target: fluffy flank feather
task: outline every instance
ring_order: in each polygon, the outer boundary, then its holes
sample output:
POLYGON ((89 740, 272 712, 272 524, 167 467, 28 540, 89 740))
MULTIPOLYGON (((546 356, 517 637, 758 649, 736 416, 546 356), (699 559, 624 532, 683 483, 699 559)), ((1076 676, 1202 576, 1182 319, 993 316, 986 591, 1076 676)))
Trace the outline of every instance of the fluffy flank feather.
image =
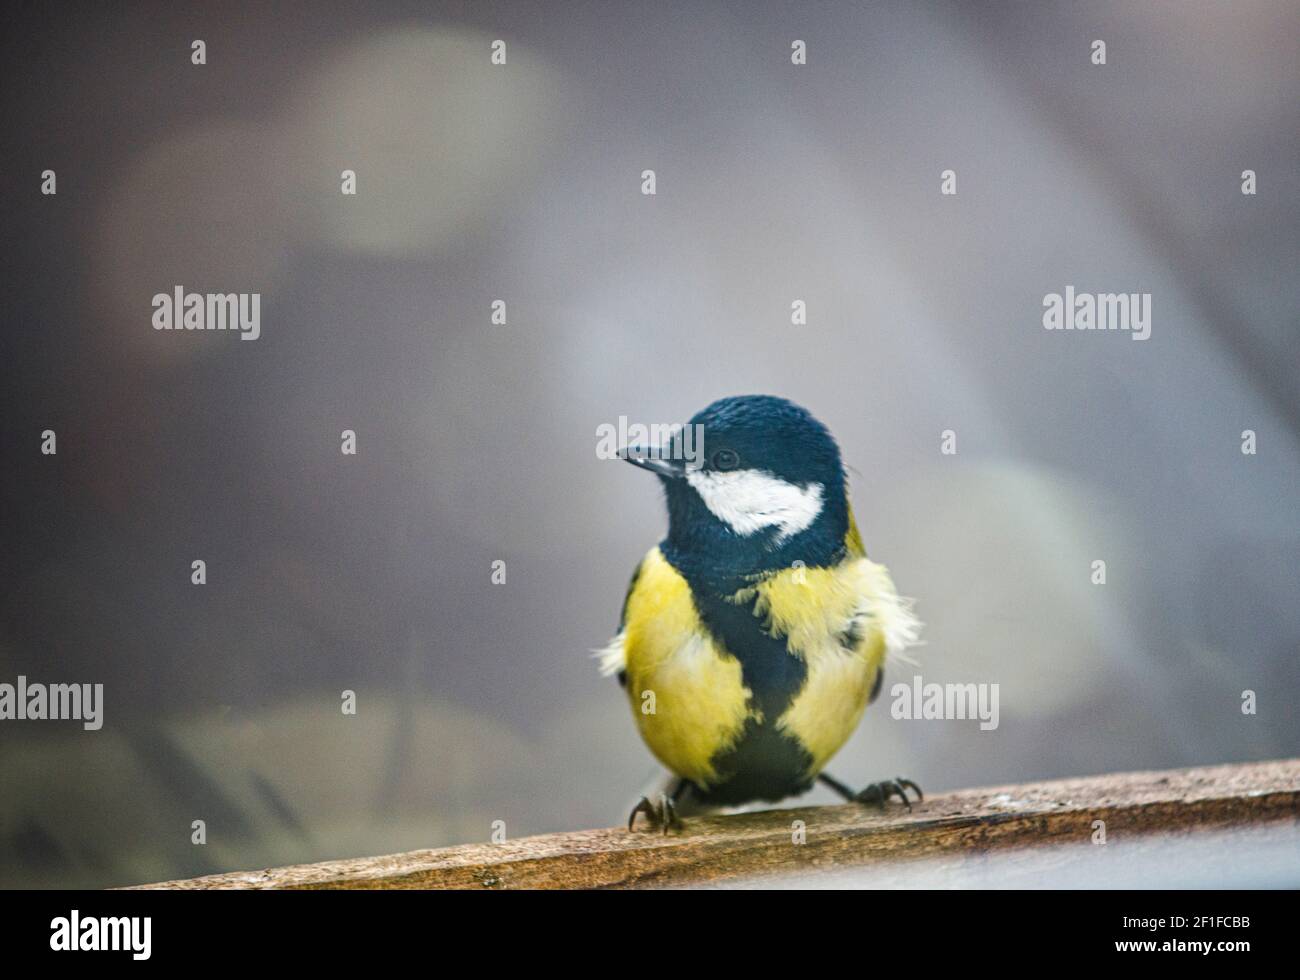
POLYGON ((608 677, 613 676, 626 667, 626 654, 624 644, 624 632, 619 632, 606 647, 593 651, 593 656, 598 659, 600 675, 608 677))
POLYGON ((920 635, 923 624, 913 611, 914 599, 900 597, 895 590, 892 582, 886 574, 882 584, 878 586, 869 610, 869 614, 884 636, 887 656, 898 657, 910 648, 921 644, 920 635))

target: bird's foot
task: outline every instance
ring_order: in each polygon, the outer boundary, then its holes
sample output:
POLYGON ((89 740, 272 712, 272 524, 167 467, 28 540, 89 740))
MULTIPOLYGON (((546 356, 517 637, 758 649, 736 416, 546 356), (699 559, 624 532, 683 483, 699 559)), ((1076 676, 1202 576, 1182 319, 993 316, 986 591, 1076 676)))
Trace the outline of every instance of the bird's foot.
POLYGON ((661 794, 656 803, 644 795, 633 809, 628 820, 628 831, 632 832, 638 814, 645 814, 650 830, 660 830, 666 835, 670 830, 680 832, 683 826, 672 799, 668 796, 661 794))
POLYGON ((924 799, 921 788, 914 781, 901 777, 895 777, 894 779, 884 780, 867 786, 852 798, 857 802, 878 806, 883 809, 892 796, 897 796, 910 812, 912 808, 906 789, 912 789, 916 794, 918 803, 924 799))

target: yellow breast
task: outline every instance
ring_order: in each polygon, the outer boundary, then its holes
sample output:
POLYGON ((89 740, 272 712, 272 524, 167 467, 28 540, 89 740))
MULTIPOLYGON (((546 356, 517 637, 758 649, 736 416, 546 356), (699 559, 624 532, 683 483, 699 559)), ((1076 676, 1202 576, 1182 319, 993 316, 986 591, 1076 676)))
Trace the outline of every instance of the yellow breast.
POLYGON ((627 601, 624 628, 605 657, 617 658, 627 673, 627 690, 641 735, 655 756, 671 771, 705 787, 717 778, 710 759, 736 742, 750 713, 739 661, 716 646, 701 624, 686 581, 654 548, 644 560, 627 601))
POLYGON ((805 661, 805 682, 778 719, 763 719, 751 705, 740 662, 711 637, 700 621, 686 580, 654 549, 645 557, 627 600, 623 629, 603 655, 605 672, 627 671, 627 691, 641 735, 656 757, 673 772, 706 788, 718 778, 711 761, 736 743, 749 719, 773 723, 803 744, 812 760, 808 777, 821 770, 857 727, 886 656, 915 642, 919 627, 908 602, 899 598, 886 568, 865 558, 854 532, 850 532, 848 558, 833 568, 785 569, 736 594, 735 602, 751 603, 765 630, 784 639, 790 655, 805 661))
POLYGON ((886 623, 898 600, 886 570, 864 557, 851 558, 832 568, 784 570, 756 585, 755 614, 764 618, 768 632, 785 637, 789 651, 806 663, 805 683, 776 724, 797 738, 812 758, 809 776, 820 771, 854 731, 861 718, 886 655, 886 623))

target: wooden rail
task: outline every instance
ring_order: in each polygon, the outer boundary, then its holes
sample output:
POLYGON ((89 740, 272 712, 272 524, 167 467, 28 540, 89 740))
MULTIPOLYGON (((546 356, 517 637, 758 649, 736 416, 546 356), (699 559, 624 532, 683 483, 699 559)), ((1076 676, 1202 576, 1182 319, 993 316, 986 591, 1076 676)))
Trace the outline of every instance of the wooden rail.
POLYGON ((165 882, 142 887, 189 889, 346 888, 583 888, 681 886, 753 882, 780 876, 808 879, 850 869, 937 858, 961 863, 1008 851, 1095 842, 1100 820, 1108 840, 1164 839, 1194 831, 1297 824, 1300 819, 1300 759, 1180 770, 1116 774, 1021 785, 957 791, 929 796, 909 813, 897 802, 885 813, 858 805, 821 806, 686 820, 684 832, 672 836, 617 828, 545 835, 493 844, 478 844, 165 882))

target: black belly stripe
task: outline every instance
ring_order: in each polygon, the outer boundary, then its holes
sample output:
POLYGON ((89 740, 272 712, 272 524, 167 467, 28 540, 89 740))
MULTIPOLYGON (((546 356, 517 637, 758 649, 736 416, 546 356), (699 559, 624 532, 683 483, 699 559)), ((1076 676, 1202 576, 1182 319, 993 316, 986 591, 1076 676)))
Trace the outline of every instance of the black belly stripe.
POLYGON ((761 620, 753 614, 757 596, 745 603, 735 603, 717 595, 697 593, 693 588, 692 593, 702 623, 719 645, 740 661, 744 685, 753 693, 754 702, 765 718, 774 721, 786 710, 805 683, 807 671, 805 661, 788 653, 786 638, 773 636, 764 629, 761 620))
POLYGON ((694 787, 694 795, 705 805, 734 806, 757 800, 775 802, 807 792, 814 778, 809 773, 813 759, 799 741, 776 729, 774 722, 761 724, 750 718, 740 738, 731 749, 716 755, 711 761, 720 779, 705 790, 694 787))
POLYGON ((700 620, 718 644, 740 662, 743 682, 752 694, 752 705, 762 713, 762 722, 750 718, 736 744, 711 760, 721 780, 707 790, 695 789, 702 802, 719 805, 736 805, 754 800, 776 801, 806 791, 812 781, 806 776, 813 759, 800 742, 776 728, 776 723, 806 683, 807 671, 805 661, 788 653, 785 638, 769 635, 753 612, 756 598, 744 603, 733 603, 715 594, 691 589, 700 620))

